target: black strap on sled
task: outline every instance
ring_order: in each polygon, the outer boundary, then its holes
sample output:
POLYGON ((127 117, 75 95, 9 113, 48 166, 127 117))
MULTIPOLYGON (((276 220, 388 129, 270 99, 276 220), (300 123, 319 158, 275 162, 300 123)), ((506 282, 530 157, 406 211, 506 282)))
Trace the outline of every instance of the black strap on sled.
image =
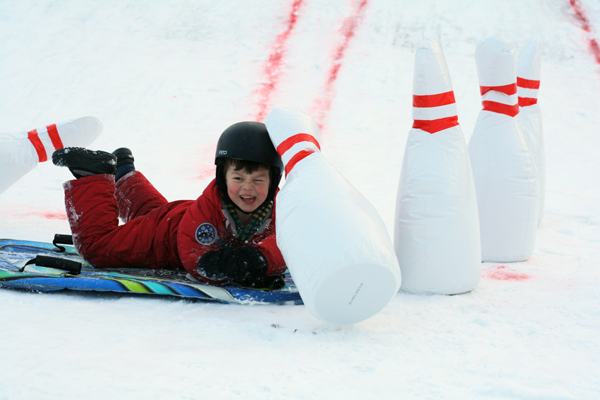
POLYGON ((66 251, 65 247, 61 246, 60 245, 60 244, 73 245, 73 239, 72 235, 62 234, 55 234, 54 239, 52 243, 57 249, 54 250, 57 252, 64 252, 66 251))
POLYGON ((66 271, 73 275, 77 275, 81 273, 82 264, 79 262, 62 258, 40 255, 39 255, 29 261, 18 271, 22 273, 27 265, 36 264, 34 265, 45 267, 58 269, 66 271))

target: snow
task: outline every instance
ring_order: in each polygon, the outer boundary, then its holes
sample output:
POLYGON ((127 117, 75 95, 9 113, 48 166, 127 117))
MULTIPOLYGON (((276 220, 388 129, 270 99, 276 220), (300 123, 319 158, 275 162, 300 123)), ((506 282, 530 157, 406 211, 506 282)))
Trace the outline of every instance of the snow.
MULTIPOLYGON (((533 37, 542 41, 542 82, 538 100, 543 114, 547 164, 546 216, 539 227, 535 253, 527 262, 482 265, 482 281, 472 293, 454 296, 428 296, 399 293, 381 313, 361 323, 343 328, 318 321, 303 306, 232 306, 92 293, 37 293, 0 289, 0 399, 211 398, 243 399, 422 398, 467 399, 590 399, 600 397, 600 189, 599 134, 600 66, 588 49, 589 36, 600 40, 600 3, 596 0, 579 0, 591 25, 590 33, 581 29, 568 0, 444 1, 373 0, 255 1, 170 1, 4 0, 0 17, 0 132, 16 132, 88 115, 101 119, 105 130, 91 148, 111 151, 121 146, 132 148, 137 165, 169 200, 196 198, 212 178, 214 150, 218 135, 230 124, 259 116, 267 77, 277 77, 267 108, 289 104, 313 115, 322 128, 323 154, 375 206, 392 234, 396 193, 406 138, 411 127, 412 73, 415 48, 425 36, 440 40, 451 72, 461 127, 468 141, 481 106, 474 56, 476 43, 500 33, 518 49, 533 37), (266 62, 277 45, 282 44, 281 73, 268 76, 266 62), (295 2, 298 16, 288 38, 278 43, 277 38, 286 31, 295 2)), ((0 196, 0 237, 50 241, 54 233, 69 233, 61 186, 71 173, 47 162, 38 166, 0 196)))

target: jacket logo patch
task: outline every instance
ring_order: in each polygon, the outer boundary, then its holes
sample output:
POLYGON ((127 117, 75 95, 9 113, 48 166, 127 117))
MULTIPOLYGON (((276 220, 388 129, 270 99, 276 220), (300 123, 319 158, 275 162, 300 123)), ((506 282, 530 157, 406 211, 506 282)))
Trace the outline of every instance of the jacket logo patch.
POLYGON ((217 233, 216 229, 212 224, 208 223, 203 223, 197 227, 195 234, 196 239, 200 244, 208 246, 214 243, 216 239, 216 233, 217 233))

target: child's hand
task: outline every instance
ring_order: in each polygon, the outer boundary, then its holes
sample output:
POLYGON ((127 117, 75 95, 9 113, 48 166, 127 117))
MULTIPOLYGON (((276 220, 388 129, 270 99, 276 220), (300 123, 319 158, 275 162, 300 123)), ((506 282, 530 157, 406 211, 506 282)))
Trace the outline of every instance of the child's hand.
POLYGON ((268 276, 267 275, 260 277, 261 276, 253 277, 247 277, 241 280, 232 282, 233 283, 240 286, 261 289, 266 289, 270 291, 274 290, 278 290, 284 287, 285 283, 284 275, 276 275, 268 276))
POLYGON ((215 243, 219 250, 222 251, 230 249, 234 248, 233 247, 231 244, 231 243, 221 240, 223 239, 217 238, 215 241, 215 243))
POLYGON ((216 246, 221 250, 205 253, 198 262, 197 270, 199 274, 211 280, 220 281, 224 284, 232 284, 246 287, 263 288, 273 290, 279 289, 286 284, 282 276, 267 276, 268 264, 266 257, 257 248, 250 246, 235 248, 219 239, 216 246))

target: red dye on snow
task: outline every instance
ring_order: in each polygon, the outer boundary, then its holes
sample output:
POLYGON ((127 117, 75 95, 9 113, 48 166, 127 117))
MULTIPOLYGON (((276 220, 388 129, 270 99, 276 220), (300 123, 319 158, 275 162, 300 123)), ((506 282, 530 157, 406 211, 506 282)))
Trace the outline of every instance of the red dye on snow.
POLYGON ((205 166, 202 170, 201 169, 195 177, 195 179, 199 179, 202 180, 212 178, 214 178, 216 173, 216 167, 213 165, 207 165, 209 166, 205 166))
POLYGON ((67 220, 67 216, 66 213, 62 212, 28 212, 30 213, 21 214, 27 216, 32 216, 41 217, 46 219, 67 220))
POLYGON ((258 92, 260 96, 259 105, 259 111, 256 117, 256 121, 262 122, 266 116, 270 98, 273 92, 276 90, 280 75, 287 42, 298 19, 298 12, 304 0, 295 0, 292 7, 292 11, 290 12, 286 30, 278 35, 272 47, 271 53, 264 68, 266 78, 266 82, 258 92))
POLYGON ((193 170, 184 172, 184 176, 188 177, 185 179, 194 180, 203 180, 216 177, 216 167, 214 163, 215 157, 215 150, 218 143, 217 139, 209 145, 203 143, 195 149, 195 154, 198 160, 201 160, 194 166, 193 170))
POLYGON ((585 13, 580 4, 579 0, 569 0, 571 6, 575 14, 575 17, 579 23, 581 27, 586 33, 587 38, 589 45, 589 49, 590 53, 594 56, 596 62, 600 65, 600 46, 595 38, 592 37, 591 27, 588 19, 585 14, 585 13))
POLYGON ((351 16, 344 21, 340 30, 342 37, 341 43, 336 49, 333 54, 333 64, 328 73, 324 90, 324 96, 316 100, 313 109, 313 114, 318 116, 316 121, 320 128, 323 126, 322 120, 325 114, 330 110, 335 94, 333 86, 337 78, 342 65, 344 56, 351 39, 354 37, 356 29, 362 20, 368 1, 362 0, 354 10, 351 16))
POLYGON ((329 73, 327 84, 330 85, 337 79, 338 73, 341 66, 341 61, 352 37, 354 36, 356 27, 359 25, 365 10, 367 4, 367 0, 362 0, 352 16, 351 16, 344 21, 341 31, 343 38, 342 44, 336 49, 333 62, 334 64, 329 73))
POLYGON ((504 265, 494 265, 482 270, 482 277, 488 279, 496 280, 515 281, 520 281, 530 279, 530 276, 526 274, 517 272, 510 268, 504 265))

